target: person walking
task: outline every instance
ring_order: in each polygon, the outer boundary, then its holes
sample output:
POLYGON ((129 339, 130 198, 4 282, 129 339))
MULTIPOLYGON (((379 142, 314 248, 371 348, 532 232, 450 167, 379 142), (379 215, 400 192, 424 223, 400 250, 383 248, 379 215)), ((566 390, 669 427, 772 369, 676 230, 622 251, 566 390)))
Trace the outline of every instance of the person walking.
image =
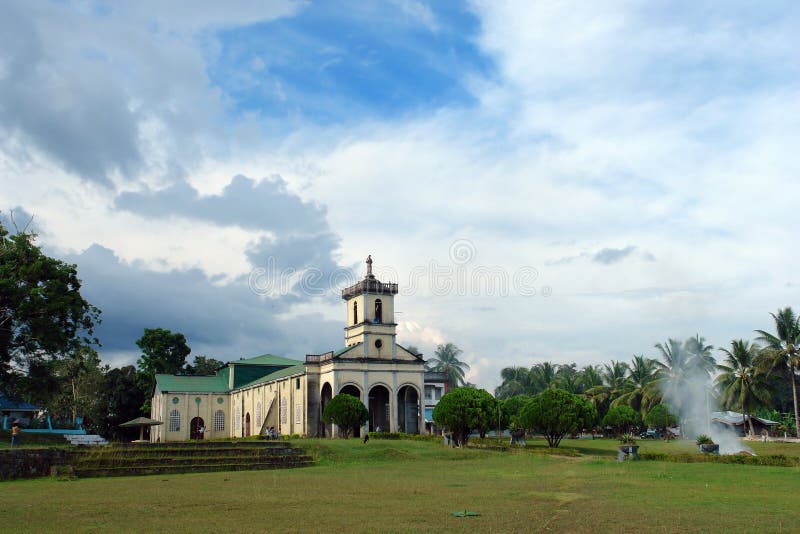
POLYGON ((14 422, 12 426, 11 441, 11 447, 17 446, 21 444, 21 439, 20 432, 21 434, 21 429, 18 422, 14 422))

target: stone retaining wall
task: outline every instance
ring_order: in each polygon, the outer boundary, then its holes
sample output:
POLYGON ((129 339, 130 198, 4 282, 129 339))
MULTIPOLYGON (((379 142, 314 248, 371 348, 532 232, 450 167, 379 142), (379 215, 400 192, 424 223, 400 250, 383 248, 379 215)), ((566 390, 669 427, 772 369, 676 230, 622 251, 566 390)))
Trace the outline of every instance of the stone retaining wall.
POLYGON ((0 450, 0 480, 11 480, 21 478, 32 478, 50 475, 51 467, 64 464, 67 458, 67 452, 62 449, 51 448, 47 449, 19 449, 0 450))

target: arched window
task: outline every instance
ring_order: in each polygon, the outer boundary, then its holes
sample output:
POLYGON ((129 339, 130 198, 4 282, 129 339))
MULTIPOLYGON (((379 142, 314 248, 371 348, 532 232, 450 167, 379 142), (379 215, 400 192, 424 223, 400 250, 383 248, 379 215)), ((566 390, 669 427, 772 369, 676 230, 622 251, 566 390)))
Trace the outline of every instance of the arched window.
POLYGON ((358 324, 358 307, 357 302, 354 302, 353 307, 353 324, 358 324))
POLYGON ((382 303, 381 299, 376 299, 375 302, 375 323, 382 323, 382 303))
POLYGON ((181 422, 180 412, 177 410, 171 410, 169 418, 169 432, 176 432, 180 431, 180 420, 181 422))
POLYGON ((223 410, 217 410, 214 415, 214 431, 216 432, 225 431, 225 415, 223 410))
POLYGON ((256 406, 255 422, 255 426, 260 429, 260 428, 262 424, 262 403, 259 401, 256 406))

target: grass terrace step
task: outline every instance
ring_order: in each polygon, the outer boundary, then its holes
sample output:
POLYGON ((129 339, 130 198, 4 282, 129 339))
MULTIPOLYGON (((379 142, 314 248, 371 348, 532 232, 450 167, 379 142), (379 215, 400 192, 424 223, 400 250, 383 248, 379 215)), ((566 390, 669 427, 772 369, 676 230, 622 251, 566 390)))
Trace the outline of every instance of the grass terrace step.
POLYGON ((211 471, 280 469, 313 465, 313 460, 303 449, 292 446, 289 441, 245 441, 193 442, 153 444, 146 443, 134 444, 116 444, 99 448, 76 448, 68 454, 69 467, 66 471, 82 477, 122 476, 175 473, 206 472, 211 471))
POLYGON ((296 454, 291 455, 278 455, 258 458, 235 456, 217 456, 200 458, 192 457, 164 457, 160 458, 140 457, 129 458, 122 462, 115 458, 104 458, 88 459, 72 464, 77 468, 113 468, 121 466, 127 467, 146 466, 194 465, 233 464, 276 463, 286 462, 291 463, 296 459, 311 460, 311 456, 296 454))
POLYGON ((198 473, 203 472, 257 470, 266 470, 288 468, 307 467, 313 465, 311 458, 305 459, 298 457, 290 461, 241 464, 230 463, 224 464, 210 464, 147 466, 131 466, 111 468, 99 468, 75 469, 74 474, 79 477, 138 476, 144 475, 198 473))
POLYGON ((85 451, 72 451, 70 456, 78 460, 94 458, 114 458, 118 459, 147 457, 158 458, 185 457, 202 457, 224 455, 233 455, 256 458, 266 456, 296 454, 302 453, 303 449, 295 447, 269 448, 246 448, 229 447, 204 450, 198 450, 174 448, 143 448, 136 450, 127 450, 108 448, 85 451))

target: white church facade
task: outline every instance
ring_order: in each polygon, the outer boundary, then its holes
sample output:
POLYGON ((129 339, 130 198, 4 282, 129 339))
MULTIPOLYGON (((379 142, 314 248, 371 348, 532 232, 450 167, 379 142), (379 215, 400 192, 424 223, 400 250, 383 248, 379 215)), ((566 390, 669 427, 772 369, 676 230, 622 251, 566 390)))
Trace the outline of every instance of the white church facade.
POLYGON ((264 435, 271 429, 282 435, 333 436, 338 429, 322 422, 322 413, 328 401, 340 393, 348 393, 360 399, 369 410, 369 421, 360 431, 384 431, 418 433, 425 429, 425 411, 421 403, 424 385, 424 362, 421 354, 414 354, 397 344, 394 311, 394 298, 398 292, 397 284, 380 282, 372 273, 372 258, 368 257, 366 278, 341 291, 346 309, 345 346, 337 350, 305 357, 305 362, 268 354, 229 362, 210 376, 157 375, 151 405, 151 418, 165 423, 151 428, 151 442, 161 442, 203 438, 207 439, 245 437, 257 434, 264 435))

